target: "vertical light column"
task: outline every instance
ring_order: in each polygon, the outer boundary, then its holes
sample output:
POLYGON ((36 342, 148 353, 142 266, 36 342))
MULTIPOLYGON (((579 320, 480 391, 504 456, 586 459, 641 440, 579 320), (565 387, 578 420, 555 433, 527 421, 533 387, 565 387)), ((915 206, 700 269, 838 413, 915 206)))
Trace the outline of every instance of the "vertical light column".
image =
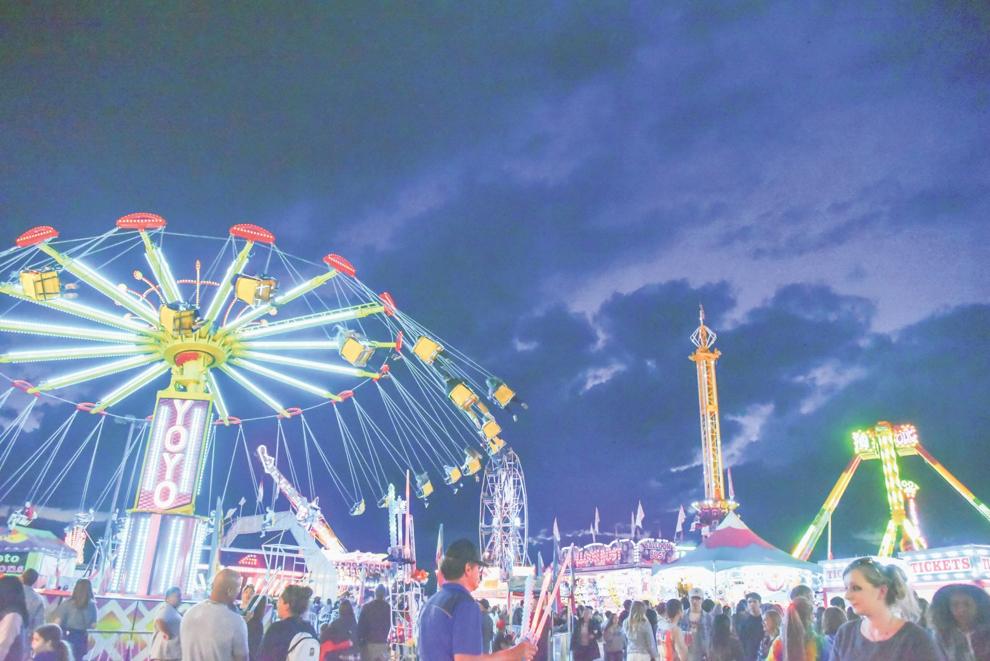
POLYGON ((698 395, 705 497, 704 501, 693 504, 703 525, 709 527, 721 521, 725 514, 735 508, 736 504, 725 499, 724 468, 721 446, 719 411, 715 364, 721 354, 714 346, 718 336, 704 324, 704 312, 702 307, 699 316, 699 326, 690 338, 697 350, 688 357, 697 365, 698 395))
POLYGON ((132 543, 135 548, 125 549, 120 561, 126 564, 121 592, 140 595, 159 595, 168 587, 188 585, 197 560, 188 557, 195 546, 201 523, 195 512, 195 501, 203 475, 202 467, 205 460, 208 435, 212 420, 212 400, 208 394, 184 393, 166 390, 159 392, 133 508, 127 514, 133 521, 129 527, 138 533, 132 543))

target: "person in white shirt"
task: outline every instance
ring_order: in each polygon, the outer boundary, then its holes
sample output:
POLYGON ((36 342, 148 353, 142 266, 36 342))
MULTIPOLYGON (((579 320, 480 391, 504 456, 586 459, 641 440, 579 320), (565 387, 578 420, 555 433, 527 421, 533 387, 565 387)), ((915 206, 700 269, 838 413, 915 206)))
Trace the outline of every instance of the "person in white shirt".
POLYGON ((181 601, 181 590, 177 587, 172 587, 165 592, 164 600, 156 612, 154 624, 155 631, 149 651, 149 659, 156 661, 176 661, 181 659, 180 631, 182 618, 177 609, 181 601))
POLYGON ((220 571, 214 578, 210 598, 190 608, 182 619, 180 633, 182 658, 197 661, 246 661, 248 657, 248 639, 246 622, 233 605, 240 594, 241 576, 235 571, 228 568, 220 571))
POLYGON ((20 577, 23 587, 27 611, 27 620, 25 624, 26 631, 32 632, 45 623, 45 614, 46 606, 44 598, 36 592, 33 587, 39 578, 38 572, 34 568, 24 571, 20 577))

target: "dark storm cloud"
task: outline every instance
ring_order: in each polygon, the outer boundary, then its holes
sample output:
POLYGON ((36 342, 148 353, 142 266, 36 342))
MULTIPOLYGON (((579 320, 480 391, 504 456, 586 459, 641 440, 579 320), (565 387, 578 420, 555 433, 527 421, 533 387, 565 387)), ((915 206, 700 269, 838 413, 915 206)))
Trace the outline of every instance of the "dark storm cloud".
MULTIPOLYGON (((746 519, 769 540, 787 546, 810 519, 847 458, 848 431, 884 418, 915 420, 924 438, 953 439, 935 452, 975 489, 987 470, 967 454, 987 421, 973 403, 985 400, 986 307, 957 305, 986 299, 986 215, 990 211, 988 14, 975 5, 883 7, 705 2, 681 7, 501 4, 404 8, 326 5, 117 7, 84 4, 12 7, 0 25, 1 120, 0 223, 6 242, 27 226, 51 221, 68 237, 97 233, 123 213, 144 208, 165 214, 175 230, 220 235, 234 222, 250 220, 275 229, 282 249, 314 259, 334 250, 350 257, 369 286, 392 291, 403 310, 514 384, 531 408, 505 431, 527 468, 533 529, 549 528, 555 512, 564 531, 589 525, 595 503, 602 507, 603 529, 622 523, 642 496, 649 526, 671 531, 677 505, 700 495, 697 401, 689 338, 701 303, 725 353, 719 367, 726 452, 746 519)), ((469 484, 456 495, 441 494, 419 515, 421 556, 437 523, 445 520, 449 538, 474 533, 478 488, 469 484)), ((341 521, 341 536, 375 549, 381 531, 366 522, 341 521)), ((849 518, 849 530, 866 531, 874 519, 864 511, 849 518)), ((874 482, 849 496, 880 503, 874 482)), ((932 517, 936 532, 950 538, 954 530, 932 517)), ((944 492, 925 482, 923 499, 944 492)))
MULTIPOLYGON (((556 360, 546 362, 554 368, 519 375, 516 385, 534 401, 525 424, 509 429, 525 464, 552 465, 556 480, 529 483, 530 494, 553 505, 535 524, 547 526, 555 513, 563 526, 582 525, 597 504, 603 511, 604 528, 625 524, 640 497, 648 513, 647 526, 671 530, 677 506, 701 495, 695 373, 687 357, 696 301, 709 302, 709 322, 720 334, 719 384, 724 448, 745 518, 772 541, 788 548, 811 519, 849 458, 849 432, 885 419, 916 424, 934 451, 972 487, 988 467, 968 449, 979 445, 977 428, 990 421, 967 405, 988 387, 967 353, 972 337, 990 332, 990 307, 965 307, 928 319, 893 337, 869 331, 872 306, 861 298, 840 296, 827 288, 791 285, 749 313, 739 325, 719 329, 719 321, 735 304, 725 287, 694 290, 683 283, 668 283, 609 300, 593 323, 605 330, 604 338, 586 346, 561 373, 556 360), (580 378, 609 365, 619 366, 605 379, 585 389, 580 378), (529 423, 540 429, 554 428, 552 439, 566 445, 564 456, 550 439, 530 440, 529 423), (580 482, 580 499, 569 498, 559 487, 565 478, 580 482), (978 384, 976 392, 966 391, 966 383, 978 384)), ((879 467, 868 462, 845 500, 844 523, 852 530, 881 525, 885 500, 873 476, 879 467)), ((933 479, 916 464, 905 470, 923 486, 933 512, 965 507, 948 486, 933 479)), ((576 321, 553 314, 527 322, 526 337, 555 336, 576 321)), ((973 530, 963 536, 932 514, 931 535, 944 539, 972 539, 973 530)), ((541 345, 538 341, 528 360, 540 360, 541 345)), ((850 542, 847 553, 863 551, 850 542)))

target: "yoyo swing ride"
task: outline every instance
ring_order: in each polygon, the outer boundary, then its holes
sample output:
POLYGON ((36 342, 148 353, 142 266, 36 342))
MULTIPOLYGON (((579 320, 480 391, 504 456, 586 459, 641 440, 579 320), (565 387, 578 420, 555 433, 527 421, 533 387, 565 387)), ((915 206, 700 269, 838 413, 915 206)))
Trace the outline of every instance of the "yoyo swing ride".
MULTIPOLYGON (((317 261, 280 251, 272 232, 252 224, 235 224, 224 238, 169 232, 165 218, 148 212, 122 216, 108 232, 84 238, 63 238, 54 226, 36 226, 17 237, 14 246, 0 253, 0 374, 10 385, 0 396, 0 503, 25 503, 10 514, 8 523, 27 525, 43 506, 74 507, 79 512, 66 537, 82 555, 96 511, 114 510, 120 498, 134 498, 103 547, 106 590, 122 594, 155 595, 172 585, 194 587, 197 560, 215 523, 208 514, 216 498, 224 508, 248 494, 262 500, 264 474, 276 466, 295 488, 297 516, 310 529, 325 518, 316 497, 317 485, 334 487, 330 520, 364 514, 369 505, 389 508, 392 481, 410 472, 415 496, 426 501, 435 491, 434 477, 454 489, 507 447, 495 414, 520 402, 503 381, 406 314, 388 292, 377 293, 357 278, 357 269, 346 258, 330 252, 317 261), (51 423, 52 411, 71 410, 60 424, 51 423), (82 477, 79 503, 66 498, 82 477), (24 442, 40 424, 41 442, 24 442), (258 468, 261 444, 271 464, 258 468), (148 417, 150 395, 157 390, 153 411, 148 417)), ((318 525, 323 547, 344 546, 328 536, 329 525, 318 525)), ((272 500, 287 490, 271 488, 272 500)))

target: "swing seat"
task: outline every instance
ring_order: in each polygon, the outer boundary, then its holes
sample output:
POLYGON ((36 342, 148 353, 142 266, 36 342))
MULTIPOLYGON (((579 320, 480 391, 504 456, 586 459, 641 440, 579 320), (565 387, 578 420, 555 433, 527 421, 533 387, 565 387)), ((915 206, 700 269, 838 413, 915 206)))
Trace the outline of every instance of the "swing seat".
POLYGON ((484 437, 489 441, 498 436, 501 431, 501 427, 494 418, 488 417, 481 426, 481 431, 484 437))
POLYGON ((478 396, 461 381, 457 381, 450 389, 448 395, 456 406, 466 411, 478 402, 478 396))
POLYGON ((496 402, 499 407, 504 409, 512 400, 515 397, 516 393, 504 383, 502 383, 496 387, 491 396, 494 401, 496 402))
POLYGON ((448 485, 452 485, 458 482, 462 477, 462 472, 460 468, 452 466, 446 465, 444 467, 445 476, 444 479, 444 483, 448 485))
POLYGON ((20 281, 24 294, 33 300, 40 301, 52 300, 59 297, 61 293, 61 286, 58 272, 53 269, 45 270, 25 270, 20 272, 20 281))
POLYGON ((174 335, 179 335, 192 332, 199 318, 199 310, 194 306, 180 302, 162 305, 159 312, 159 320, 164 329, 168 332, 174 335))
POLYGON ((502 439, 498 437, 496 437, 489 440, 487 446, 488 451, 489 455, 493 457, 497 455, 506 446, 506 442, 502 439))
POLYGON ((339 354, 342 358, 353 366, 358 367, 365 367, 375 352, 375 347, 361 341, 356 333, 351 332, 342 337, 339 350, 339 354))
POLYGON ((362 498, 351 506, 349 512, 350 516, 359 516, 365 512, 365 500, 362 498))
POLYGON ((415 478, 416 486, 415 490, 417 498, 424 499, 428 498, 433 493, 434 488, 427 472, 416 474, 415 478))
POLYGON ((425 336, 421 336, 416 342, 413 348, 414 354, 426 364, 432 364, 443 350, 441 345, 425 336))
POLYGON ((276 290, 277 286, 277 280, 273 277, 265 275, 255 276, 250 276, 242 274, 236 277, 235 282, 235 297, 239 300, 249 305, 253 306, 259 303, 264 303, 269 302, 276 290))
POLYGON ((465 461, 461 468, 462 473, 466 476, 470 476, 480 471, 482 464, 482 455, 478 450, 468 447, 470 448, 465 448, 465 461))

